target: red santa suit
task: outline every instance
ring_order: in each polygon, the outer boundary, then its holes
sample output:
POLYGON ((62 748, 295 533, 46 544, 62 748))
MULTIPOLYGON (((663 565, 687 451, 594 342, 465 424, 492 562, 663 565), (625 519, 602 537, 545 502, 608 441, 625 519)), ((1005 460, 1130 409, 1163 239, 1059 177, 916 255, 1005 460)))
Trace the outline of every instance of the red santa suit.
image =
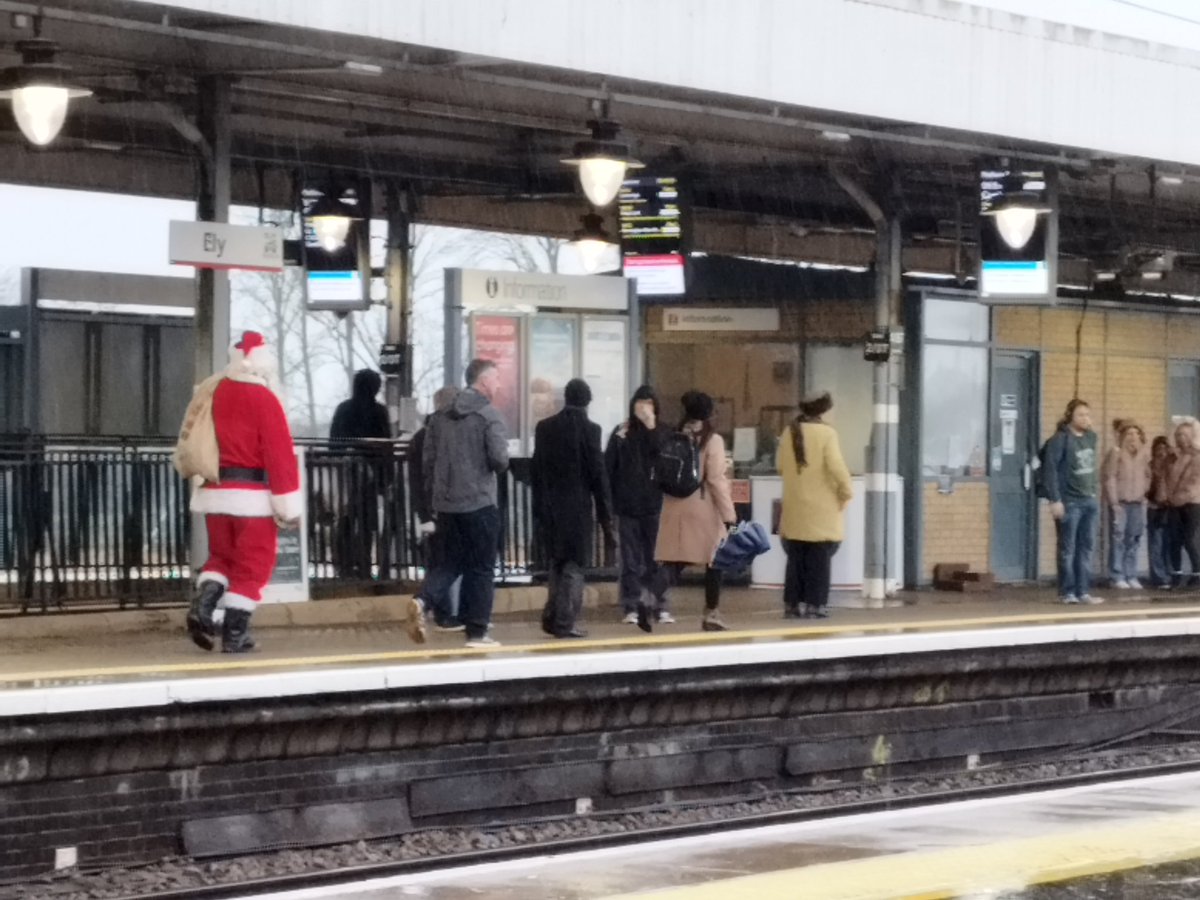
MULTIPOLYGON (((198 578, 202 591, 208 582, 221 586, 220 606, 225 607, 228 622, 230 609, 252 614, 275 567, 279 524, 298 521, 303 508, 298 467, 290 429, 276 389, 273 361, 261 335, 247 331, 232 353, 232 361, 214 390, 211 413, 219 450, 220 482, 205 482, 193 492, 191 509, 205 515, 210 555, 198 578)), ((226 628, 224 650, 232 651, 229 634, 226 628)))

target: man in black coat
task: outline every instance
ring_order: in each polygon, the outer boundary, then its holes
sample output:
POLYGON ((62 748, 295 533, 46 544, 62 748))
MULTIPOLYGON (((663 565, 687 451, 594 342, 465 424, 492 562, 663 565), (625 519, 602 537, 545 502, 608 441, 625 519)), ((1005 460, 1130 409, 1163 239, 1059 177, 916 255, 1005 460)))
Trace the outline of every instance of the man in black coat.
POLYGON ((368 369, 356 371, 353 381, 352 397, 337 406, 330 428, 330 438, 354 464, 347 466, 340 485, 342 506, 338 515, 335 550, 339 576, 364 580, 373 579, 372 552, 378 530, 378 496, 389 484, 391 444, 381 443, 392 438, 388 409, 376 399, 381 389, 382 379, 379 373, 368 369), (372 444, 355 444, 372 439, 372 444))
POLYGON ((565 409, 537 424, 532 465, 533 500, 535 520, 550 563, 548 598, 542 616, 542 626, 547 633, 559 638, 579 638, 587 636, 576 625, 583 601, 584 571, 590 561, 597 519, 604 531, 607 545, 614 546, 607 482, 602 452, 600 427, 588 419, 587 408, 591 400, 591 389, 582 379, 572 379, 565 387, 565 409))

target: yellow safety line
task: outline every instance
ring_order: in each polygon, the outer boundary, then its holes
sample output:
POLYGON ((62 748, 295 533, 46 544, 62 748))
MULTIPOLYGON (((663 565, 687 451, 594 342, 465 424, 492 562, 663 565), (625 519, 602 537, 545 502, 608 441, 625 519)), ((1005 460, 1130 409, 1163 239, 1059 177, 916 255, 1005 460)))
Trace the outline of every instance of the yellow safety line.
POLYGON ((764 638, 779 639, 830 637, 840 635, 864 635, 897 632, 921 632, 980 628, 988 626, 1117 619, 1162 618, 1200 614, 1198 607, 1174 607, 1155 610, 1091 610, 1063 611, 929 621, 815 625, 781 628, 674 634, 658 634, 623 637, 501 645, 496 648, 475 648, 417 649, 351 654, 274 658, 252 657, 221 658, 217 661, 152 664, 81 669, 0 674, 0 684, 19 682, 198 672, 213 672, 408 661, 497 654, 554 653, 633 647, 744 643, 764 638))
POLYGON ((982 895, 993 896, 1035 885, 1092 877, 1200 857, 1200 812, 1190 811, 1134 820, 1123 824, 1097 826, 973 846, 893 854, 731 878, 687 886, 643 891, 605 898, 609 900, 725 900, 746 897, 762 900, 935 900, 982 895))

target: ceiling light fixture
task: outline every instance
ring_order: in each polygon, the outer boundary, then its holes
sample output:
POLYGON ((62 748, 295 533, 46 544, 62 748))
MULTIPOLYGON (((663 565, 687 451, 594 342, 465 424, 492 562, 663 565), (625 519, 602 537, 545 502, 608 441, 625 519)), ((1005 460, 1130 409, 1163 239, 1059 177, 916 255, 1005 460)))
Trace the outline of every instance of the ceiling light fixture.
POLYGON ((1043 201, 1035 189, 1044 189, 1044 183, 1028 184, 1018 172, 1005 177, 1003 193, 984 215, 994 217, 997 230, 1004 241, 1011 249, 1018 250, 1028 244, 1036 228, 1038 216, 1048 214, 1052 208, 1043 201))
POLYGON ((581 186, 590 203, 595 207, 606 207, 616 199, 628 169, 644 168, 644 164, 632 158, 628 144, 618 139, 620 129, 616 122, 598 119, 587 122, 593 133, 590 139, 576 143, 572 157, 561 161, 565 164, 578 167, 581 186))
POLYGON ((590 213, 581 217, 582 228, 575 232, 572 244, 579 254, 584 270, 589 274, 593 274, 600 270, 605 255, 617 247, 604 229, 602 216, 594 213, 590 213))
POLYGON ((346 243, 351 223, 362 218, 357 209, 346 203, 336 194, 333 188, 320 197, 306 215, 312 225, 318 242, 326 252, 332 253, 342 248, 346 243))
POLYGON ((93 92, 89 89, 70 84, 68 80, 70 69, 56 61, 57 43, 37 37, 17 42, 16 47, 22 58, 21 64, 0 71, 0 99, 11 100, 14 116, 21 131, 30 142, 38 146, 45 146, 54 140, 63 127, 71 100, 90 96, 93 92))

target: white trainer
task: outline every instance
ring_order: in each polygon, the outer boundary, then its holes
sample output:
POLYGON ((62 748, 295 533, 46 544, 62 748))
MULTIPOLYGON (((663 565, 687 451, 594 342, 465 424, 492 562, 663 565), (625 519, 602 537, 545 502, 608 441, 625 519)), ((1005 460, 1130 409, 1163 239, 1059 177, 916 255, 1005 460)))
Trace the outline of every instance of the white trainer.
POLYGON ((1143 586, 1137 578, 1133 578, 1128 580, 1128 585, 1130 589, 1137 590, 1142 590, 1143 586))
POLYGON ((1123 579, 1119 579, 1112 582, 1113 588, 1120 590, 1126 590, 1131 588, 1131 584, 1123 579))
POLYGON ((501 646, 500 642, 486 634, 481 637, 467 640, 465 644, 466 648, 481 649, 487 649, 501 646))
POLYGON ((625 615, 622 619, 622 624, 628 624, 637 625, 638 621, 638 615, 636 611, 625 614, 625 615))
POLYGON ((1105 602, 1103 598, 1097 597, 1089 594, 1085 594, 1079 598, 1079 603, 1087 605, 1098 605, 1105 602))
POLYGON ((658 624, 675 624, 676 620, 670 612, 666 610, 660 610, 657 614, 656 620, 658 624))

